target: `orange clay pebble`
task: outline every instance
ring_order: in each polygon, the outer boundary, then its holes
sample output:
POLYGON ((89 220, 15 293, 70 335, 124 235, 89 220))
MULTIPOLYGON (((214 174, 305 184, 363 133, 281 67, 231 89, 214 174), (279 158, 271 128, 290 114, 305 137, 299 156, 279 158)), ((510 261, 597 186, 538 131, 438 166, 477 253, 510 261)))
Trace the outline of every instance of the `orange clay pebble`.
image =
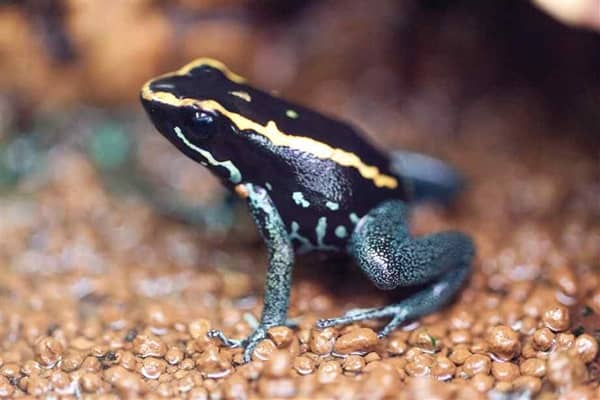
POLYGON ((542 320, 545 326, 551 330, 555 332, 559 332, 564 331, 568 329, 570 325, 570 319, 569 312, 567 308, 559 305, 548 309, 543 313, 542 320))
POLYGON ((60 366, 63 371, 67 372, 71 372, 78 369, 82 363, 84 359, 83 355, 77 351, 69 351, 64 355, 60 366))
POLYGON ((535 377, 531 376, 518 376, 513 382, 513 388, 516 390, 526 391, 533 395, 534 395, 540 392, 542 386, 542 382, 540 378, 535 377))
POLYGON ((184 358, 184 353, 180 348, 176 347, 171 347, 167 352, 165 355, 165 360, 171 365, 176 365, 180 363, 184 358))
POLYGON ((454 374, 456 370, 455 364, 448 358, 440 355, 436 357, 433 364, 431 368, 431 372, 433 376, 440 380, 446 380, 451 379, 454 374))
POLYGON ((403 340, 399 338, 395 337, 389 340, 387 346, 387 350, 390 355, 401 355, 405 353, 407 351, 408 347, 407 343, 403 340))
POLYGON ((485 373, 479 373, 475 375, 470 379, 470 385, 478 391, 483 393, 489 391, 493 387, 494 381, 493 377, 485 373))
POLYGON ((341 336, 335 341, 334 348, 335 353, 344 354, 358 352, 367 352, 377 345, 378 341, 377 334, 372 329, 366 328, 360 328, 352 330, 352 331, 341 336))
POLYGON ((13 395, 15 388, 5 376, 1 375, 0 376, 0 397, 10 397, 13 395))
POLYGON ((549 381, 558 389, 568 389, 578 385, 585 381, 588 375, 584 362, 578 357, 570 356, 567 352, 563 351, 561 352, 555 352, 550 355, 547 367, 547 376, 549 381))
POLYGON ((43 366, 47 368, 53 367, 56 363, 62 359, 63 350, 63 346, 55 339, 51 337, 42 337, 36 341, 35 348, 36 354, 38 359, 43 366))
MULTIPOLYGON (((49 378, 52 385, 56 391, 66 392, 71 384, 71 379, 69 375, 63 371, 57 370, 52 373, 49 378)), ((0 397, 2 397, 1 393, 0 397)))
POLYGON ((28 378, 27 385, 27 393, 33 396, 37 397, 42 396, 49 391, 51 387, 50 382, 46 379, 39 376, 33 376, 28 378))
POLYGON ((488 341, 490 351, 499 359, 507 361, 512 359, 519 354, 521 347, 518 333, 514 331, 509 327, 500 325, 492 328, 488 331, 487 338, 487 343, 488 341))
POLYGON ((492 375, 499 381, 511 381, 515 379, 515 378, 519 376, 519 367, 511 362, 493 362, 491 368, 492 375))
POLYGON ((411 332, 409 339, 409 344, 430 352, 434 352, 439 351, 442 342, 432 335, 425 327, 421 327, 411 332))
POLYGON ((140 394, 144 392, 146 388, 144 383, 140 376, 135 373, 129 371, 120 366, 114 366, 104 371, 104 380, 116 387, 121 393, 127 394, 127 396, 135 397, 136 394, 140 394))
POLYGON ((454 364, 458 365, 462 365, 472 354, 468 349, 466 346, 464 346, 458 345, 460 346, 456 346, 450 355, 449 358, 454 364))
POLYGON ((288 375, 291 365, 292 365, 291 356, 288 351, 282 350, 276 350, 272 352, 267 362, 266 362, 264 370, 265 376, 273 378, 279 378, 288 375))
POLYGON ((318 380, 321 384, 325 384, 333 382, 337 380, 341 374, 342 370, 338 362, 332 360, 330 361, 325 361, 321 363, 317 371, 317 376, 318 380))
POLYGON ((164 360, 152 357, 148 357, 143 360, 142 364, 141 373, 145 378, 150 379, 158 379, 165 370, 167 365, 164 360))
POLYGON ((201 356, 196 359, 196 365, 199 371, 205 376, 210 378, 215 377, 221 377, 225 376, 230 372, 231 366, 230 362, 222 357, 219 351, 219 347, 213 344, 209 344, 201 355, 201 356))
POLYGON ((491 366, 491 361, 489 357, 484 355, 479 354, 475 354, 468 357, 465 361, 462 367, 463 372, 468 376, 466 377, 471 377, 477 374, 481 373, 485 374, 489 374, 491 366))
POLYGON ((538 358, 531 358, 523 361, 520 365, 520 371, 522 375, 532 376, 540 378, 545 376, 547 369, 546 365, 546 361, 538 358))
POLYGON ((167 346, 162 340, 155 336, 150 334, 140 334, 136 336, 133 342, 133 352, 143 358, 152 356, 153 357, 162 357, 166 354, 167 350, 167 346))
POLYGON ((555 340, 556 348, 555 350, 567 350, 573 347, 573 346, 575 342, 575 336, 570 333, 566 333, 562 332, 564 333, 558 333, 556 336, 555 340))
POLYGON ((600 288, 597 288, 592 294, 590 298, 587 303, 592 310, 593 310, 595 314, 600 315, 600 288))
POLYGON ((366 364, 364 358, 358 355, 348 355, 344 360, 342 366, 343 370, 347 372, 353 373, 357 373, 362 371, 366 364))
POLYGON ((575 296, 577 293, 577 281, 573 269, 563 265, 559 267, 554 268, 551 272, 551 278, 554 284, 564 293, 569 296, 575 296))
POLYGON ((390 396, 397 397, 400 377, 396 370, 392 368, 387 368, 382 366, 372 370, 368 373, 363 385, 363 390, 366 395, 361 398, 376 399, 385 398, 390 396))
POLYGON ((80 381, 81 386, 83 390, 88 393, 96 393, 100 387, 102 383, 101 376, 98 374, 90 373, 86 373, 81 376, 80 381))
POLYGON ((302 356, 295 357, 293 364, 293 368, 301 375, 305 375, 313 373, 315 369, 315 365, 314 360, 304 355, 302 356))
POLYGON ((450 339, 453 344, 461 344, 470 343, 472 338, 470 333, 468 330, 462 329, 458 329, 450 332, 450 339))
POLYGON ((575 350, 581 359, 585 363, 589 363, 595 360, 598 354, 599 346, 598 342, 595 338, 588 334, 582 334, 576 338, 575 343, 575 350))
POLYGON ((333 349, 337 332, 335 329, 330 327, 331 328, 326 328, 321 331, 313 330, 312 333, 309 345, 312 352, 319 355, 323 355, 331 353, 333 349))
POLYGON ((273 341, 278 348, 284 347, 290 344, 294 338, 294 334, 292 330, 288 327, 284 326, 278 326, 269 328, 268 333, 269 338, 273 341))
POLYGON ((555 337, 555 334, 549 329, 544 327, 539 329, 534 332, 533 339, 533 343, 534 347, 538 350, 545 351, 551 347, 555 337))
POLYGON ((21 373, 27 376, 36 375, 40 373, 41 368, 38 362, 37 362, 33 360, 27 360, 21 368, 21 373))
POLYGON ((269 339, 265 339, 258 343, 254 350, 252 354, 252 359, 257 360, 264 361, 269 359, 273 352, 277 351, 277 348, 273 341, 269 339))
POLYGON ((430 356, 425 354, 421 354, 414 357, 414 359, 405 366, 405 370, 408 375, 413 377, 422 376, 428 376, 431 372, 431 368, 433 364, 433 358, 430 356))
POLYGON ((248 383, 240 374, 235 374, 230 377, 226 379, 223 385, 224 397, 226 399, 248 399, 248 389, 249 391, 248 383))

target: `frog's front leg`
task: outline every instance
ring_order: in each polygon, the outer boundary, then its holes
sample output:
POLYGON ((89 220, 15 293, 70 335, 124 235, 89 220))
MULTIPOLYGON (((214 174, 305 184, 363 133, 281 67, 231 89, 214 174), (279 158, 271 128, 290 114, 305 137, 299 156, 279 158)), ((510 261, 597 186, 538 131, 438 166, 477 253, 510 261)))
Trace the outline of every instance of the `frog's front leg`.
POLYGON ((286 324, 291 284, 292 270, 294 259, 294 251, 283 221, 277 209, 265 189, 256 185, 248 183, 237 185, 236 191, 246 198, 253 218, 263 238, 268 250, 268 266, 265 285, 264 305, 259 325, 248 338, 241 340, 227 339, 222 332, 214 330, 209 332, 209 336, 219 338, 227 345, 244 347, 244 360, 248 362, 253 351, 257 344, 266 337, 267 330, 274 326, 286 324))
POLYGON ((407 207, 402 201, 388 201, 373 209, 358 222, 349 244, 349 252, 366 275, 381 289, 388 290, 407 286, 426 285, 424 289, 398 303, 379 308, 352 310, 338 318, 317 321, 317 326, 325 327, 368 319, 388 317, 392 320, 380 331, 380 336, 385 336, 396 327, 407 320, 416 318, 436 310, 450 300, 468 276, 474 249, 471 239, 460 232, 442 232, 416 238, 410 236, 407 222, 408 214, 407 207))

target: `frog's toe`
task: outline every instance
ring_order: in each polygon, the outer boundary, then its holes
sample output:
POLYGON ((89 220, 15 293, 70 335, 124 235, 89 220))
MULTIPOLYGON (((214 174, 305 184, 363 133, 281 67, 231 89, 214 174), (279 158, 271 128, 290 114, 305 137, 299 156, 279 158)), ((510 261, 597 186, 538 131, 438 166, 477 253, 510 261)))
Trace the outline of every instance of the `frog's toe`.
POLYGON ((251 335, 244 339, 234 339, 228 338, 221 330, 209 330, 206 335, 210 338, 215 338, 220 340, 225 346, 235 348, 239 347, 244 349, 243 356, 244 362, 250 362, 252 354, 257 345, 266 338, 267 332, 267 328, 264 326, 259 326, 251 335))
POLYGON ((244 347, 244 343, 246 339, 232 339, 227 337, 221 330, 212 329, 207 332, 207 336, 210 338, 215 338, 221 341, 225 346, 230 347, 244 347))

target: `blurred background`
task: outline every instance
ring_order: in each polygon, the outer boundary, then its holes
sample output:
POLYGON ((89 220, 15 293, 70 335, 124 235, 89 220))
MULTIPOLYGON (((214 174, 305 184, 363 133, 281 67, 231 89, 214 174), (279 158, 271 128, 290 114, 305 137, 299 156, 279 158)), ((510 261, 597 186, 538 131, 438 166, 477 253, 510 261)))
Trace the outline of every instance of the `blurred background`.
MULTIPOLYGON (((191 0, 88 1, 84 0, 0 0, 0 294, 11 307, 0 311, 0 329, 10 359, 24 361, 30 353, 15 337, 23 325, 38 333, 58 324, 54 319, 94 325, 99 333, 116 314, 128 313, 141 321, 161 325, 152 299, 172 306, 181 315, 205 315, 200 306, 207 293, 236 299, 254 291, 252 278, 240 273, 221 274, 222 270, 251 271, 261 267, 262 251, 251 224, 236 223, 235 212, 221 205, 221 189, 206 171, 178 153, 149 124, 138 101, 139 89, 148 78, 175 69, 197 57, 216 57, 254 85, 358 125, 379 147, 418 150, 453 162, 469 179, 468 191, 450 214, 433 208, 415 213, 417 233, 458 226, 477 240, 479 256, 475 287, 505 296, 516 279, 545 280, 569 295, 568 307, 600 307, 600 43, 600 2, 593 0, 568 1, 388 0, 365 1, 191 0), (587 283, 565 290, 564 275, 570 283, 587 276, 587 283), (515 265, 528 267, 525 279, 512 273, 515 265)), ((321 312, 345 303, 310 294, 322 301, 293 306, 302 312, 321 312)), ((586 328, 600 325, 597 318, 576 323, 586 328)), ((305 283, 304 295, 318 290, 305 283)))

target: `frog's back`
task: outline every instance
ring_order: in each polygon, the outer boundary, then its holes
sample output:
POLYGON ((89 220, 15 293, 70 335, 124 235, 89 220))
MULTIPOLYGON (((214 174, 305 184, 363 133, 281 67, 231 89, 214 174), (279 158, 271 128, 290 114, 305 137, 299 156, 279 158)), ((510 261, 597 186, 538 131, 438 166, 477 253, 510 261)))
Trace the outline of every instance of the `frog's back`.
POLYGON ((409 200, 409 191, 403 179, 392 172, 388 157, 369 143, 357 129, 345 123, 249 87, 237 88, 245 91, 252 100, 229 106, 267 128, 261 133, 246 131, 241 136, 250 143, 239 148, 252 148, 253 152, 244 154, 245 164, 261 166, 253 169, 251 178, 254 183, 266 186, 286 225, 296 246, 305 250, 338 250, 343 249, 357 221, 371 209, 387 199, 409 200))

